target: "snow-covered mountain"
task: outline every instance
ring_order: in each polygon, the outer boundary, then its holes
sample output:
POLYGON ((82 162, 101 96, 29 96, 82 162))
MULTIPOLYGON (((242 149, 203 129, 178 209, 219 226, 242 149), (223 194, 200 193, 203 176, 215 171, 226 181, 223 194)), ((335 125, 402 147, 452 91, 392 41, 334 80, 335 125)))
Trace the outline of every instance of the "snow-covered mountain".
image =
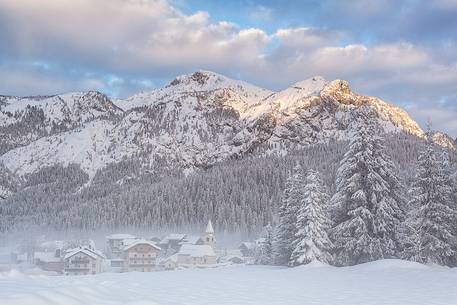
POLYGON ((274 92, 208 71, 202 71, 187 75, 179 76, 164 88, 138 94, 123 100, 113 100, 99 92, 83 92, 43 97, 0 97, 0 162, 10 171, 19 176, 34 172, 45 166, 77 164, 92 178, 98 170, 110 164, 131 158, 140 158, 144 164, 151 165, 157 162, 182 168, 207 167, 220 161, 249 154, 283 154, 310 144, 349 139, 352 132, 352 117, 364 106, 375 110, 380 124, 386 132, 403 132, 422 137, 423 132, 416 122, 403 110, 376 98, 363 96, 353 92, 346 81, 341 80, 327 81, 321 77, 315 77, 295 84, 280 92, 274 92))

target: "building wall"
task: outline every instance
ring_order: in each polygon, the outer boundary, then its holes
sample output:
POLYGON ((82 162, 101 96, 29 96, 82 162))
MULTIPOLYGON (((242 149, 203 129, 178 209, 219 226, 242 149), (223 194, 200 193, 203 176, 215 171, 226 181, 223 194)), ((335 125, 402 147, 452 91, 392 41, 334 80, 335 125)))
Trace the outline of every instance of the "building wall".
POLYGON ((101 273, 103 270, 103 259, 97 257, 96 259, 84 253, 80 252, 70 257, 65 260, 65 273, 68 275, 83 275, 101 273))
POLYGON ((187 265, 207 265, 216 264, 217 262, 216 256, 205 256, 193 257, 189 255, 179 255, 178 253, 178 265, 182 264, 187 265))
POLYGON ((156 248, 146 244, 139 244, 132 247, 125 251, 125 261, 126 271, 132 271, 145 272, 154 271, 156 266, 156 260, 160 250, 156 249, 156 248))

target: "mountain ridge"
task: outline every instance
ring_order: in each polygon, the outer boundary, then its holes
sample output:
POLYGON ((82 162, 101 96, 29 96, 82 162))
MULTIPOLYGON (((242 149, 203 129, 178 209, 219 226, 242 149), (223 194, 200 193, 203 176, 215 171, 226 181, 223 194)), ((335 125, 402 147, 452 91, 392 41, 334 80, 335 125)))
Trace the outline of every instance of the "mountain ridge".
MULTIPOLYGON (((381 127, 387 133, 403 132, 420 137, 424 136, 423 130, 404 110, 374 97, 363 96, 353 92, 347 81, 341 80, 328 81, 318 76, 296 83, 278 93, 208 71, 199 71, 194 73, 177 77, 167 86, 148 92, 139 93, 124 100, 111 99, 102 93, 94 91, 69 93, 60 95, 24 98, 0 96, 0 134, 3 140, 0 146, 0 164, 16 175, 21 176, 34 172, 45 166, 77 164, 92 178, 98 170, 110 164, 134 157, 149 165, 160 160, 165 166, 182 168, 207 167, 224 160, 249 154, 282 154, 313 144, 349 140, 352 132, 352 117, 364 107, 374 110, 381 127)), ((439 136, 440 145, 456 148, 456 143, 449 137, 439 136)))

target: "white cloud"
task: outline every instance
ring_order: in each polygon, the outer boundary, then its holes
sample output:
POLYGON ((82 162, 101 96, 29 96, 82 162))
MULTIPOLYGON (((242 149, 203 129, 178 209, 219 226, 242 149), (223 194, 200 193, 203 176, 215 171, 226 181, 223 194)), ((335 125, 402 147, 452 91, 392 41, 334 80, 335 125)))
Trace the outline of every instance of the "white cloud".
POLYGON ((257 21, 271 21, 273 18, 273 11, 271 8, 260 5, 256 5, 251 11, 249 15, 252 20, 257 21))

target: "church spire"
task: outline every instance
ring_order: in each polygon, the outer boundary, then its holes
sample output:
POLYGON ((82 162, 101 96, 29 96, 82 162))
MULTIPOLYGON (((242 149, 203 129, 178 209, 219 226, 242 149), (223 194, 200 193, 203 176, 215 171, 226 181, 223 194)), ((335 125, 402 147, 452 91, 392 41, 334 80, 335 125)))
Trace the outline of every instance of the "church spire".
POLYGON ((214 234, 214 231, 211 220, 209 220, 207 225, 205 233, 210 234, 214 234))

